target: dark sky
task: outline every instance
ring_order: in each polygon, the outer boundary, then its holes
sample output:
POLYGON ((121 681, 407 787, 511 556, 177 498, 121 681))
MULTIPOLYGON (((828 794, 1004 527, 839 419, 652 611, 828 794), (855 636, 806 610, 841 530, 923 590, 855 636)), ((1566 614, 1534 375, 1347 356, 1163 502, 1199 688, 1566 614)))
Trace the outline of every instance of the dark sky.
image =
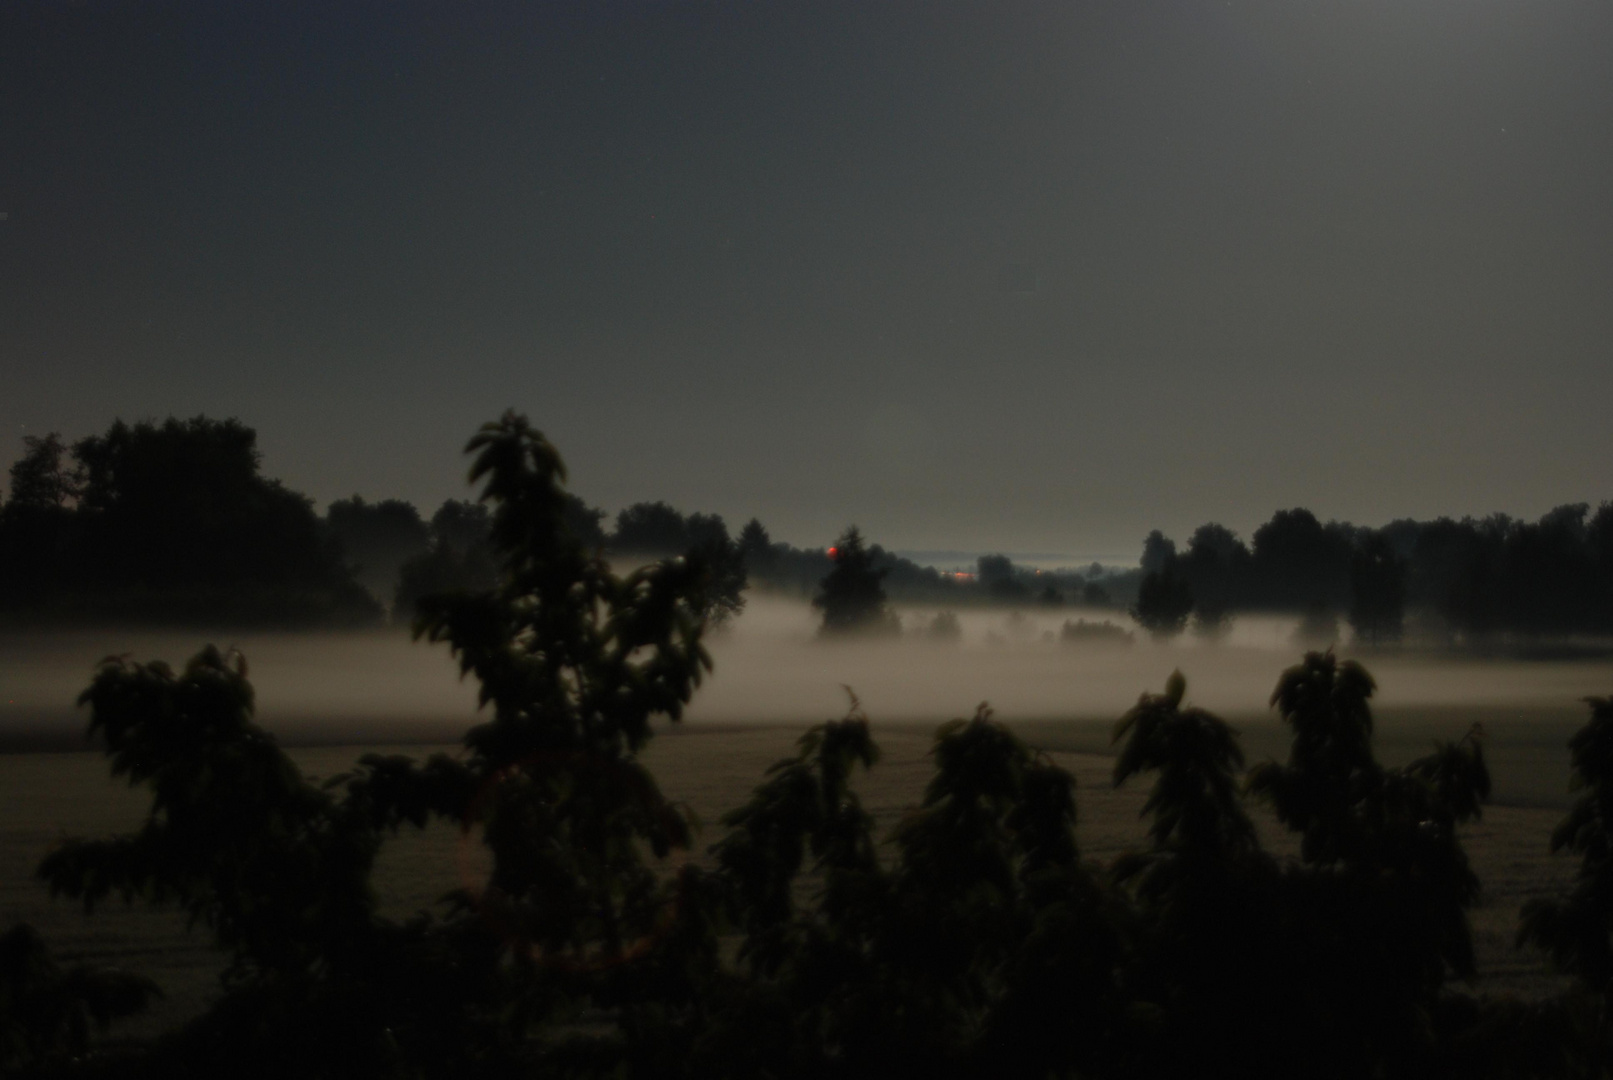
POLYGON ((1150 527, 1184 536, 1207 519, 1247 532, 1281 506, 1373 525, 1401 516, 1542 512, 1558 503, 1613 498, 1613 4, 1605 0, 1402 0, 1340 3, 680 2, 4 0, 0 14, 0 466, 28 433, 101 431, 114 418, 234 414, 259 430, 266 471, 323 502, 354 492, 434 503, 465 492, 460 447, 479 423, 515 406, 559 444, 581 495, 612 510, 645 497, 766 522, 781 539, 820 544, 852 520, 885 545, 1134 556, 1150 527))

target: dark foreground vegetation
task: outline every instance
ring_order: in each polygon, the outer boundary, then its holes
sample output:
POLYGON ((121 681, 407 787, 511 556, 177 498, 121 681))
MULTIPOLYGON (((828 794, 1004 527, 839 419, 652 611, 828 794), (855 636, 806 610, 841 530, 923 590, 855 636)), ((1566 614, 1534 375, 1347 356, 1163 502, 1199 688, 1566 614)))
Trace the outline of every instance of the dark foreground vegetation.
POLYGON ((1613 1064, 1613 700, 1598 700, 1572 750, 1584 797, 1551 841, 1583 860, 1575 892, 1526 910, 1520 933, 1574 980, 1563 997, 1539 1002, 1484 998, 1463 989, 1474 963, 1466 913, 1478 893, 1457 829, 1481 813, 1489 782, 1478 731, 1402 768, 1383 768, 1372 756, 1371 677, 1359 665, 1314 652, 1283 674, 1271 700, 1294 734, 1288 760, 1245 766, 1233 731, 1188 702, 1179 674, 1120 719, 1115 783, 1150 783, 1148 844, 1108 866, 1084 860, 1076 845, 1074 779, 980 710, 937 731, 934 774, 921 803, 882 844, 853 784, 879 753, 860 711, 814 729, 764 777, 750 802, 725 816, 709 869, 684 861, 692 826, 637 760, 657 716, 676 720, 711 664, 701 645, 710 569, 696 557, 661 562, 621 578, 568 527, 563 465, 551 445, 513 415, 472 440, 499 567, 493 589, 423 597, 416 632, 453 650, 491 713, 453 758, 364 757, 350 774, 313 786, 255 723, 245 658, 206 648, 177 674, 162 664, 108 659, 83 697, 114 773, 152 792, 150 817, 133 835, 60 843, 38 870, 53 892, 92 907, 119 902, 177 905, 230 957, 219 999, 205 1015, 151 1045, 95 1050, 95 1026, 138 1010, 156 989, 134 974, 60 967, 26 926, 0 937, 0 1067, 17 1076, 298 1077, 1403 1077, 1603 1076, 1613 1064), (479 838, 491 855, 490 877, 403 923, 379 916, 369 874, 387 837, 441 818, 479 838), (1296 859, 1263 851, 1245 810, 1262 799, 1301 840, 1296 859))

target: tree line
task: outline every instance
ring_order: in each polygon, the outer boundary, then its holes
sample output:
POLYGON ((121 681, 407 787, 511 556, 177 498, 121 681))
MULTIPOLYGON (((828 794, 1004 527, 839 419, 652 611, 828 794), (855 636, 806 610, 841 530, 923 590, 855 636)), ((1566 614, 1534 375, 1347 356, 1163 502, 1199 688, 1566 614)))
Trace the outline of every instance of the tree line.
POLYGON ((255 432, 236 421, 199 418, 130 425, 116 421, 104 435, 89 436, 68 447, 57 434, 25 438, 25 453, 11 468, 8 498, 0 508, 0 611, 11 616, 146 621, 207 621, 361 625, 378 619, 380 606, 353 578, 341 548, 307 498, 260 474, 255 432))
MULTIPOLYGON (((352 625, 412 619, 418 599, 438 591, 488 589, 496 576, 489 512, 477 503, 449 499, 428 518, 406 500, 343 498, 320 516, 309 499, 260 474, 255 432, 236 421, 199 418, 113 426, 69 446, 57 435, 27 437, 0 511, 0 616, 352 625)), ((1149 633, 1166 638, 1190 627, 1214 637, 1241 611, 1303 614, 1308 635, 1323 643, 1338 637, 1338 618, 1346 618, 1359 642, 1394 643, 1412 626, 1449 642, 1480 643, 1498 637, 1613 634, 1613 503, 1563 505, 1534 523, 1506 517, 1396 521, 1377 529, 1319 520, 1307 509, 1280 510, 1245 541, 1219 523, 1200 526, 1181 549, 1157 530, 1146 537, 1136 570, 1092 567, 1044 573, 1016 565, 1005 555, 981 555, 972 574, 943 573, 858 538, 890 599, 907 605, 1125 608, 1149 633)), ((747 585, 813 597, 837 564, 829 549, 777 542, 754 517, 734 536, 720 514, 683 513, 665 502, 641 502, 620 510, 607 530, 605 513, 568 491, 564 522, 582 545, 624 558, 658 558, 699 551, 710 572, 712 614, 737 614, 747 585)))
MULTIPOLYGON (((439 591, 488 589, 496 576, 490 518, 484 505, 449 499, 427 518, 407 500, 352 497, 334 501, 322 517, 309 499, 262 475, 255 431, 234 420, 200 418, 112 425, 106 433, 68 444, 57 434, 24 437, 24 454, 11 466, 8 496, 0 504, 0 617, 366 626, 390 618, 407 625, 420 598, 439 591)), ((605 513, 567 492, 564 521, 582 545, 626 558, 659 558, 697 551, 710 568, 709 613, 719 620, 737 613, 748 583, 808 596, 833 567, 827 551, 774 541, 754 518, 734 537, 719 514, 683 513, 663 502, 642 502, 620 510, 608 530, 605 513)), ((954 578, 872 546, 871 553, 897 596, 911 602, 969 602, 969 591, 954 578)))
POLYGON ((363 757, 352 772, 315 785, 255 723, 245 658, 205 648, 180 671, 123 657, 105 660, 81 700, 114 774, 151 793, 150 815, 132 834, 60 842, 38 868, 53 892, 92 907, 123 901, 178 906, 229 958, 219 997, 203 1016, 147 1045, 96 1048, 89 1033, 146 1005, 157 987, 137 974, 62 965, 26 925, 0 935, 0 1064, 10 1075, 66 1077, 838 1077, 1493 1077, 1604 1076, 1613 1066, 1613 699, 1599 699, 1571 748, 1581 798, 1550 842, 1582 859, 1573 892, 1526 908, 1519 934, 1572 981, 1559 997, 1529 1002, 1472 993, 1473 951, 1467 915, 1479 892, 1458 829, 1481 816, 1490 781, 1477 730, 1397 769, 1372 754, 1372 678, 1360 664, 1313 652, 1281 675, 1271 702, 1294 736, 1287 759, 1246 767, 1234 731, 1189 701, 1179 673, 1118 720, 1114 784, 1149 783, 1146 841, 1105 866, 1076 845, 1076 780, 981 708, 936 731, 933 776, 920 801, 882 841, 856 794, 855 775, 876 765, 880 751, 861 709, 809 730, 722 825, 706 866, 687 859, 694 825, 639 760, 657 718, 676 722, 712 663, 703 646, 703 568, 698 557, 664 560, 620 576, 569 528, 561 458, 522 418, 510 414, 471 440, 499 570, 491 590, 424 597, 414 632, 447 647, 479 685, 488 718, 468 732, 459 755, 363 757), (440 819, 488 848, 491 870, 432 909, 401 921, 379 913, 370 873, 388 837, 440 819), (1266 852, 1247 813, 1262 802, 1300 842, 1295 858, 1266 852))
POLYGON ((1613 632, 1613 503, 1603 502, 1594 514, 1587 503, 1560 506, 1533 523, 1498 514, 1482 519, 1398 520, 1378 529, 1321 521, 1305 509, 1282 510, 1254 532, 1250 546, 1221 524, 1199 526, 1182 550, 1156 530, 1145 540, 1136 614, 1147 629, 1168 635, 1180 631, 1191 617, 1212 629, 1235 611, 1299 612, 1322 622, 1345 614, 1360 641, 1387 642, 1402 638, 1409 613, 1419 614, 1446 640, 1473 643, 1499 636, 1605 635, 1613 632))

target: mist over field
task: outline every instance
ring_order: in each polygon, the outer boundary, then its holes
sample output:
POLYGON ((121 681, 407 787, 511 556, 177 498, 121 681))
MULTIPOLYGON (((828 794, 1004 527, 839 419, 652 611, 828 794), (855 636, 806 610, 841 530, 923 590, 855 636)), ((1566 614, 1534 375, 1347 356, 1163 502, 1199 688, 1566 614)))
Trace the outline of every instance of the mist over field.
MULTIPOLYGON (((1004 719, 1116 718, 1144 691, 1157 692, 1178 667, 1188 678, 1189 696, 1200 705, 1230 715, 1262 714, 1279 673, 1297 661, 1307 646, 1294 643, 1295 618, 1253 616, 1237 619, 1228 637, 1214 644, 1187 635, 1163 645, 1137 633, 1134 645, 1070 644, 1059 639, 1066 620, 1115 621, 1134 631, 1132 622, 1111 612, 960 612, 961 642, 929 642, 910 634, 892 641, 823 642, 816 639, 817 615, 803 602, 754 597, 730 634, 715 636, 710 647, 717 669, 690 709, 690 720, 817 720, 844 712, 848 684, 875 721, 942 720, 967 713, 984 700, 1004 719)), ((1381 706, 1538 706, 1568 702, 1605 690, 1613 664, 1564 661, 1471 660, 1446 654, 1386 653, 1364 657, 1379 681, 1381 706)), ((919 627, 932 612, 903 611, 905 627, 919 627)))
MULTIPOLYGON (((811 723, 845 714, 849 686, 875 723, 934 724, 969 714, 986 701, 1002 719, 1025 721, 1112 721, 1146 691, 1157 692, 1174 669, 1185 673, 1191 701, 1234 719, 1272 719, 1266 703, 1280 673, 1298 660, 1307 646, 1294 642, 1295 618, 1247 616, 1236 619, 1227 637, 1213 643, 1187 634, 1162 645, 1137 632, 1132 645, 1072 643, 1059 639, 1066 620, 1111 621, 1136 631, 1130 620, 1111 612, 971 610, 958 613, 959 641, 931 641, 921 635, 936 611, 900 609, 906 633, 892 640, 821 641, 820 616, 805 600, 753 593, 741 616, 706 640, 714 665, 684 717, 689 729, 710 725, 811 723)), ((163 660, 177 668, 208 642, 240 649, 249 662, 260 721, 290 745, 456 741, 477 716, 474 681, 462 682, 446 647, 411 641, 404 631, 211 634, 147 629, 104 629, 9 636, 0 650, 0 745, 59 748, 80 747, 85 715, 73 705, 102 657, 127 654, 138 661, 163 660)), ((1355 653, 1363 659, 1379 683, 1375 706, 1384 717, 1382 735, 1391 739, 1397 710, 1449 712, 1454 725, 1466 714, 1505 718, 1559 714, 1578 722, 1584 696, 1605 693, 1613 680, 1613 661, 1592 660, 1523 660, 1415 650, 1355 653)))

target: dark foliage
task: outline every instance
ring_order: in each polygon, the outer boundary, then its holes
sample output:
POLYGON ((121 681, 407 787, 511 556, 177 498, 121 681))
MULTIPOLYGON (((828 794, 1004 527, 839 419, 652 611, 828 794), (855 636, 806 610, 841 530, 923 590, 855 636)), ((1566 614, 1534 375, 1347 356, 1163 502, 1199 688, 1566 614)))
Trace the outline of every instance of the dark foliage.
POLYGON ((696 513, 686 516, 664 502, 638 503, 619 512, 615 531, 607 543, 614 553, 638 556, 685 557, 694 568, 700 583, 697 607, 711 628, 723 627, 743 610, 751 560, 770 566, 770 544, 765 531, 753 518, 739 542, 731 540, 726 524, 720 515, 696 513))
POLYGON ((448 500, 435 512, 429 526, 427 550, 400 565, 392 602, 393 620, 408 624, 416 617, 418 603, 424 596, 454 593, 476 593, 492 589, 498 581, 498 565, 492 542, 492 519, 485 505, 458 500, 448 500))
POLYGON ((564 472, 553 449, 520 419, 509 416, 471 441, 503 573, 493 592, 425 597, 418 633, 449 644, 466 672, 477 676, 493 719, 469 732, 463 758, 436 757, 424 764, 371 755, 350 775, 311 786, 251 718, 253 703, 243 659, 205 649, 179 677, 161 665, 108 660, 84 698, 116 772, 152 790, 152 811, 141 831, 111 840, 66 842, 40 866, 53 890, 94 905, 111 896, 177 904, 230 955, 224 997, 214 1009, 156 1051, 173 1074, 275 1076, 491 1075, 573 1059, 623 1061, 637 1023, 675 1008, 683 968, 710 960, 712 946, 700 920, 702 880, 693 870, 664 881, 649 864, 688 842, 688 824, 634 759, 656 714, 677 718, 709 662, 700 646, 695 572, 682 561, 656 565, 621 580, 581 546, 565 522, 564 472), (438 816, 481 834, 494 858, 486 887, 459 893, 445 915, 396 924, 378 916, 367 878, 386 833, 438 816), (584 1024, 567 1039, 534 1039, 536 1031, 561 1032, 599 1008, 614 1011, 622 1026, 614 1040, 598 1041, 584 1024))
POLYGON ((1176 557, 1176 548, 1174 542, 1165 537, 1159 530, 1153 530, 1145 539, 1140 565, 1143 575, 1162 572, 1176 557))
POLYGON ((853 765, 870 766, 878 755, 856 706, 848 719, 816 729, 802 739, 800 755, 776 764, 749 804, 725 818, 730 835, 716 848, 725 877, 734 882, 750 1001, 726 1021, 763 1033, 737 1075, 876 1077, 894 1075, 1057 1075, 1106 1062, 1125 1014, 1115 972, 1122 950, 1119 911, 1081 865, 1074 837, 1073 778, 1028 750, 981 707, 972 721, 955 720, 936 734, 936 773, 921 803, 892 836, 896 860, 888 867, 875 858, 871 821, 848 786, 853 765))
POLYGON ((1294 509, 1275 513, 1272 519, 1254 532, 1251 565, 1254 606, 1283 610, 1304 610, 1318 604, 1337 610, 1348 604, 1350 559, 1354 544, 1354 529, 1332 521, 1324 526, 1306 509, 1294 509))
POLYGON ((616 551, 629 554, 674 555, 687 550, 692 542, 688 522, 682 513, 664 502, 635 504, 620 511, 617 517, 615 530, 610 538, 610 547, 616 551))
POLYGON ((1359 663, 1338 661, 1329 653, 1312 653, 1282 676, 1271 700, 1295 735, 1288 765, 1266 763, 1250 774, 1250 790, 1270 799, 1280 820, 1301 835, 1303 863, 1339 894, 1332 919, 1359 920, 1351 956, 1335 959, 1341 972, 1354 972, 1359 986, 1416 996, 1435 994, 1448 976, 1470 977, 1473 959, 1465 911, 1477 898, 1478 886, 1456 837, 1456 825, 1480 816, 1490 783, 1477 727, 1458 742, 1436 745, 1434 753, 1395 770, 1379 766, 1371 751, 1372 719, 1368 701, 1376 685, 1359 663))
POLYGON ((1030 598, 1031 590, 1017 575, 1010 559, 1003 555, 979 556, 977 563, 977 581, 990 597, 1002 603, 1021 603, 1030 598))
POLYGON ((95 573, 106 584, 138 583, 160 588, 196 583, 223 588, 253 578, 275 585, 307 580, 330 584, 342 582, 337 552, 320 528, 307 499, 259 476, 254 432, 233 420, 220 422, 198 419, 129 426, 118 422, 105 435, 84 439, 74 448, 84 476, 80 501, 95 573))
POLYGON ((1251 578, 1251 556, 1249 550, 1233 532, 1218 524, 1211 523, 1199 527, 1191 536, 1186 552, 1176 559, 1176 569, 1187 581, 1192 590, 1200 610, 1210 612, 1229 612, 1243 603, 1247 604, 1251 578))
POLYGON ((54 618, 93 617, 136 620, 293 623, 374 621, 378 608, 344 565, 341 549, 305 498, 260 475, 254 432, 239 422, 196 419, 112 426, 105 435, 85 438, 73 446, 74 469, 63 467, 59 441, 37 439, 13 472, 13 498, 0 515, 0 605, 14 612, 54 618))
POLYGON ((1349 610, 1349 622, 1357 640, 1373 644, 1383 644, 1398 641, 1403 633, 1406 565, 1395 553, 1387 538, 1380 534, 1371 534, 1362 539, 1351 558, 1351 602, 1349 610))
POLYGON ((381 602, 390 604, 394 597, 400 569, 406 562, 425 553, 431 538, 431 532, 412 504, 394 498, 371 504, 356 494, 350 498, 333 502, 327 511, 326 521, 354 569, 356 578, 381 602))
POLYGON ((771 563, 775 547, 768 532, 758 519, 752 518, 744 526, 736 542, 741 556, 754 572, 765 573, 771 570, 771 563))
POLYGON ((0 610, 37 608, 68 587, 80 558, 81 537, 71 505, 80 490, 81 477, 64 463, 65 446, 56 432, 43 437, 24 437, 25 453, 10 469, 9 499, 0 509, 0 610))
POLYGON ((1137 600, 1129 612, 1141 627, 1156 639, 1167 639, 1181 633, 1194 609, 1194 596, 1186 580, 1176 571, 1173 560, 1165 564, 1162 569, 1148 572, 1142 580, 1137 600))
POLYGON ((78 496, 82 483, 81 475, 65 461, 67 449, 58 433, 53 432, 45 436, 24 436, 25 453, 11 467, 9 474, 9 506, 37 510, 61 509, 78 496))
POLYGON ((746 560, 739 545, 728 540, 725 531, 695 543, 686 556, 695 567, 700 582, 694 604, 709 628, 717 629, 726 625, 743 610, 745 603, 744 593, 749 583, 746 560))
POLYGON ((475 552, 489 560, 493 559, 492 538, 492 517, 486 505, 463 500, 446 500, 433 515, 430 522, 430 544, 435 547, 444 547, 462 555, 475 552))
POLYGON ((1296 736, 1288 765, 1261 764, 1249 776, 1250 791, 1273 802, 1279 820, 1302 836, 1301 862, 1283 867, 1261 851, 1237 793, 1242 758, 1231 731, 1213 715, 1181 706, 1184 682, 1174 675, 1163 696, 1145 695, 1116 733, 1131 736, 1116 763, 1117 782, 1138 771, 1158 772, 1148 804, 1154 848, 1117 865, 1121 879, 1133 881, 1146 929, 1136 965, 1145 997, 1160 1003, 1175 1037, 1160 1046, 1158 1068, 1225 1076, 1291 1076, 1297 1061, 1309 1076, 1423 1076, 1439 1068, 1459 1041, 1429 1022, 1454 1008, 1448 980, 1472 974, 1472 950, 1465 913, 1477 897, 1477 885, 1456 837, 1455 825, 1477 815, 1490 787, 1479 742, 1472 736, 1398 770, 1381 769, 1371 757, 1370 677, 1359 666, 1314 653, 1284 674, 1272 699, 1296 736))
POLYGON ((1564 505, 1531 524, 1499 515, 1481 520, 1396 521, 1376 531, 1333 521, 1323 525, 1305 509, 1281 511, 1255 533, 1252 553, 1232 532, 1211 523, 1195 531, 1186 553, 1175 557, 1172 543, 1156 531, 1145 545, 1145 561, 1158 570, 1169 560, 1208 611, 1348 612, 1359 640, 1384 645, 1400 639, 1409 609, 1435 615, 1457 639, 1479 643, 1497 635, 1524 636, 1613 633, 1613 504, 1604 503, 1593 515, 1587 504, 1564 505))
POLYGON ((861 634, 879 636, 899 634, 901 624, 889 607, 882 583, 886 570, 876 567, 872 553, 865 545, 858 529, 852 525, 841 535, 830 552, 832 568, 819 584, 819 591, 811 603, 824 614, 820 633, 826 636, 861 634))
POLYGON ((1551 836, 1551 851, 1567 851, 1581 858, 1573 890, 1561 899, 1532 901, 1523 908, 1518 944, 1531 944, 1545 951, 1555 969, 1574 978, 1579 1018, 1588 1035, 1582 1075, 1607 1075, 1613 1071, 1613 698, 1590 698, 1591 720, 1571 741, 1573 786, 1585 792, 1551 836))

